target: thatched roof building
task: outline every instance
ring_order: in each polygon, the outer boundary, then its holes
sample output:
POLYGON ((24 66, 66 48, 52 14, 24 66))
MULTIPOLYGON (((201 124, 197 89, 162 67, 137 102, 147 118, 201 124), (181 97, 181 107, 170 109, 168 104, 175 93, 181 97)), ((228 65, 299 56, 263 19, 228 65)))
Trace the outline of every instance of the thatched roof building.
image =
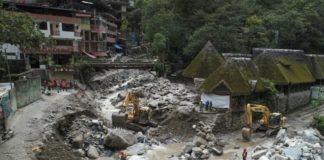
POLYGON ((320 81, 324 80, 324 55, 307 55, 307 63, 308 67, 310 70, 313 76, 316 80, 320 81))
POLYGON ((206 78, 214 71, 220 66, 224 63, 224 59, 222 55, 218 52, 211 42, 208 41, 201 51, 199 53, 191 62, 184 71, 183 74, 183 76, 190 78, 206 78))
POLYGON ((229 94, 233 96, 245 95, 249 95, 253 92, 261 92, 265 90, 257 67, 254 62, 248 59, 229 59, 209 76, 200 88, 202 92, 221 94, 229 94))
POLYGON ((288 51, 290 50, 272 49, 268 49, 261 53, 255 58, 255 62, 259 69, 262 77, 269 79, 277 85, 302 84, 311 83, 316 81, 312 74, 308 67, 307 62, 307 58, 302 51, 296 52, 300 50, 296 50, 288 51))

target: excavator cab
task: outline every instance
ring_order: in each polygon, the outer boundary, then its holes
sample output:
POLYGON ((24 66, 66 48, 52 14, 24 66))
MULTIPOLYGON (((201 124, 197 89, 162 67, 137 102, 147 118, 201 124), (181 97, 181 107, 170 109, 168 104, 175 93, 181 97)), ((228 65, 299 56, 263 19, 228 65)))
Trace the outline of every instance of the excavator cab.
POLYGON ((283 118, 281 113, 271 113, 269 117, 269 122, 268 127, 271 128, 278 128, 282 126, 282 120, 283 118))

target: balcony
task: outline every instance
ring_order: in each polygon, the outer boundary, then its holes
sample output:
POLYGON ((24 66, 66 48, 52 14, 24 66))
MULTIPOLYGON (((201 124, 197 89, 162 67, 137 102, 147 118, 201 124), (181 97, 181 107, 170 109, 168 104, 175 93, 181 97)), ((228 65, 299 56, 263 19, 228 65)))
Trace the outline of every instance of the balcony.
POLYGON ((92 32, 101 33, 107 33, 107 28, 103 26, 99 25, 91 25, 91 30, 92 32))
POLYGON ((116 38, 107 37, 107 42, 112 43, 116 43, 116 38))
POLYGON ((107 22, 107 25, 117 28, 117 24, 111 22, 107 22))
POLYGON ((117 36, 117 32, 115 31, 109 31, 109 30, 106 32, 110 35, 112 35, 117 36))
POLYGON ((73 52, 79 52, 79 50, 77 46, 54 46, 56 47, 48 48, 43 48, 38 51, 38 52, 42 53, 49 54, 49 52, 55 52, 57 54, 65 54, 73 52))

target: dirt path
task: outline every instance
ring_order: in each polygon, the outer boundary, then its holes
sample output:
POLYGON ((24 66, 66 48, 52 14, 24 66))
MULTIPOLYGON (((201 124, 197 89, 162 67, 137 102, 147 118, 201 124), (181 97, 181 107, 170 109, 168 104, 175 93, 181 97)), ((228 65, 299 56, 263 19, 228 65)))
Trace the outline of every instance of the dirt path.
POLYGON ((15 136, 11 139, 1 145, 0 146, 0 160, 26 160, 31 159, 31 148, 41 143, 42 136, 41 132, 44 126, 44 125, 40 119, 45 115, 47 110, 51 108, 59 106, 67 101, 66 97, 72 93, 66 92, 62 92, 59 94, 55 94, 51 96, 42 96, 42 99, 39 100, 17 111, 14 118, 12 130, 15 132, 15 136))

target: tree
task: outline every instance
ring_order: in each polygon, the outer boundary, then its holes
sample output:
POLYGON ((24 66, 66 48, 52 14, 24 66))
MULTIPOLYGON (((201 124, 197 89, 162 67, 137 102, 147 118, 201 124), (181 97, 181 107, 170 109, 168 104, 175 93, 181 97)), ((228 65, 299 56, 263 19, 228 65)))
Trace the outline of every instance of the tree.
POLYGON ((166 46, 166 41, 167 41, 165 36, 164 35, 160 33, 156 33, 154 36, 154 39, 152 45, 152 53, 157 56, 159 57, 159 61, 163 63, 165 62, 166 46))
POLYGON ((0 17, 0 45, 4 43, 10 43, 10 44, 18 46, 23 52, 29 50, 35 49, 40 47, 41 45, 45 45, 48 40, 49 39, 45 38, 43 33, 38 28, 36 23, 33 18, 26 14, 22 13, 7 11, 5 11, 1 9, 0 12, 1 12, 0 17))
MULTIPOLYGON (((13 12, 11 11, 6 11, 2 9, 2 2, 0 1, 0 46, 1 48, 4 43, 10 43, 8 44, 16 45, 22 52, 31 51, 38 48, 42 45, 46 45, 51 40, 49 39, 44 37, 44 35, 39 29, 36 24, 36 23, 33 18, 28 15, 24 13, 13 12)), ((5 60, 5 58, 0 58, 0 63, 4 64, 5 60)), ((4 68, 0 68, 0 70, 4 70, 4 68)), ((7 69, 8 74, 11 73, 7 69)), ((6 68, 10 69, 9 68, 8 65, 6 68)))

